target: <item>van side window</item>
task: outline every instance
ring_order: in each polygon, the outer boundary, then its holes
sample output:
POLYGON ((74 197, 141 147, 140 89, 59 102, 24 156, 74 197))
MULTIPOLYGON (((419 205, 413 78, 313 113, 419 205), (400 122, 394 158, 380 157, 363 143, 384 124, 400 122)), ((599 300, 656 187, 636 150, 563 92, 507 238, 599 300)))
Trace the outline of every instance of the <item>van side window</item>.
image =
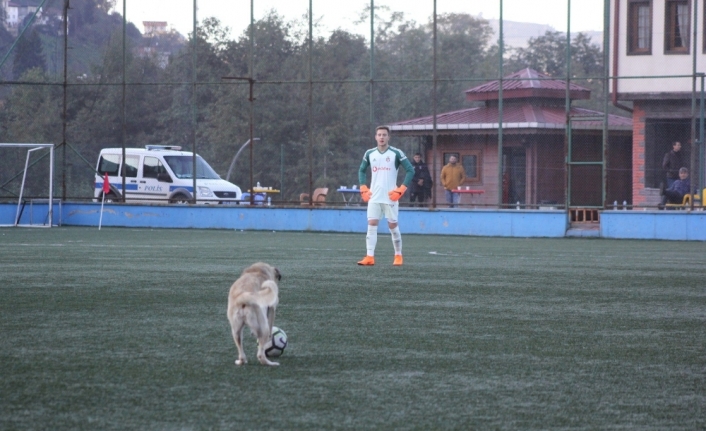
POLYGON ((158 178, 159 173, 166 173, 166 170, 160 160, 156 158, 152 157, 145 157, 143 163, 143 177, 148 178, 158 178))
POLYGON ((139 162, 139 156, 135 156, 128 155, 126 158, 126 169, 125 167, 126 173, 126 177, 137 177, 138 168, 139 162))
POLYGON ((117 176, 119 171, 120 161, 120 156, 111 154, 104 154, 100 158, 98 170, 101 175, 106 173, 110 176, 117 176))

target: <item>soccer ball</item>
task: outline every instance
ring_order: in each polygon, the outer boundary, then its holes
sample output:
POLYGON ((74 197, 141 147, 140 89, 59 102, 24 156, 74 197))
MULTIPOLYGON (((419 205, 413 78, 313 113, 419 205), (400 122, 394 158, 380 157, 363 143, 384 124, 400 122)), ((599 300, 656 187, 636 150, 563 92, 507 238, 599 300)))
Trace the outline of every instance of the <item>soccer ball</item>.
POLYGON ((272 331, 272 336, 270 341, 266 344, 265 349, 265 355, 269 358, 277 357, 281 356, 285 349, 287 345, 287 336, 285 332, 281 329, 277 327, 273 326, 272 331))

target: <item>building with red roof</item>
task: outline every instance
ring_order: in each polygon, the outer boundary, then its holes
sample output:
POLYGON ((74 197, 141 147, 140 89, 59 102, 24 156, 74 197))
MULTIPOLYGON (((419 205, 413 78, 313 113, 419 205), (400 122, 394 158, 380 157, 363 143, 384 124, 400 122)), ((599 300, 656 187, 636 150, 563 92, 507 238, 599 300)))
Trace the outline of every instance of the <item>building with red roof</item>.
MULTIPOLYGON (((603 199, 603 112, 571 106, 568 114, 571 124, 571 139, 566 134, 567 115, 566 108, 567 85, 565 81, 556 79, 528 68, 496 80, 466 90, 466 99, 483 105, 436 115, 436 125, 432 116, 401 121, 390 124, 392 133, 397 136, 416 136, 425 138, 425 159, 436 178, 435 189, 437 203, 444 203, 444 192, 439 180, 439 173, 451 155, 456 155, 464 166, 467 178, 463 185, 483 192, 474 203, 495 206, 499 200, 504 204, 514 206, 519 202, 523 207, 532 208, 547 205, 562 205, 569 199, 569 206, 601 207, 608 202, 627 200, 631 195, 631 174, 632 160, 631 147, 632 123, 630 118, 608 114, 607 182, 605 203, 603 199), (433 148, 433 135, 435 129, 437 137, 437 152, 433 148), (498 149, 502 133, 502 165, 498 149), (502 84, 502 110, 500 102, 500 88, 502 84), (569 153, 573 164, 567 164, 569 153)), ((590 90, 570 82, 568 92, 569 101, 590 99, 590 90)))

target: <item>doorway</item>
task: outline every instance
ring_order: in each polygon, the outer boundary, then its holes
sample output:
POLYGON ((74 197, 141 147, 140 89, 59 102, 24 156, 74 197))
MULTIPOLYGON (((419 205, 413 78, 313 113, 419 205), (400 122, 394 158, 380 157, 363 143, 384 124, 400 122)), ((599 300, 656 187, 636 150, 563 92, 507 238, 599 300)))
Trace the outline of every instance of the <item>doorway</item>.
POLYGON ((507 147, 503 149, 503 183, 502 204, 518 204, 522 205, 526 204, 526 152, 524 147, 507 147))

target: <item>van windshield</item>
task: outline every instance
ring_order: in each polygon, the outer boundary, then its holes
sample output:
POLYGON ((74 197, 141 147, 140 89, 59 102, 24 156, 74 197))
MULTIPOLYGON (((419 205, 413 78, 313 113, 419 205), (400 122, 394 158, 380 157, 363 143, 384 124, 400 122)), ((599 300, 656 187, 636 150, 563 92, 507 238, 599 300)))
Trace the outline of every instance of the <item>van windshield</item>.
MULTIPOLYGON (((192 156, 164 156, 164 158, 170 168, 179 179, 192 179, 193 160, 192 156)), ((197 179, 220 179, 220 177, 210 166, 204 159, 197 155, 196 164, 197 179)))

